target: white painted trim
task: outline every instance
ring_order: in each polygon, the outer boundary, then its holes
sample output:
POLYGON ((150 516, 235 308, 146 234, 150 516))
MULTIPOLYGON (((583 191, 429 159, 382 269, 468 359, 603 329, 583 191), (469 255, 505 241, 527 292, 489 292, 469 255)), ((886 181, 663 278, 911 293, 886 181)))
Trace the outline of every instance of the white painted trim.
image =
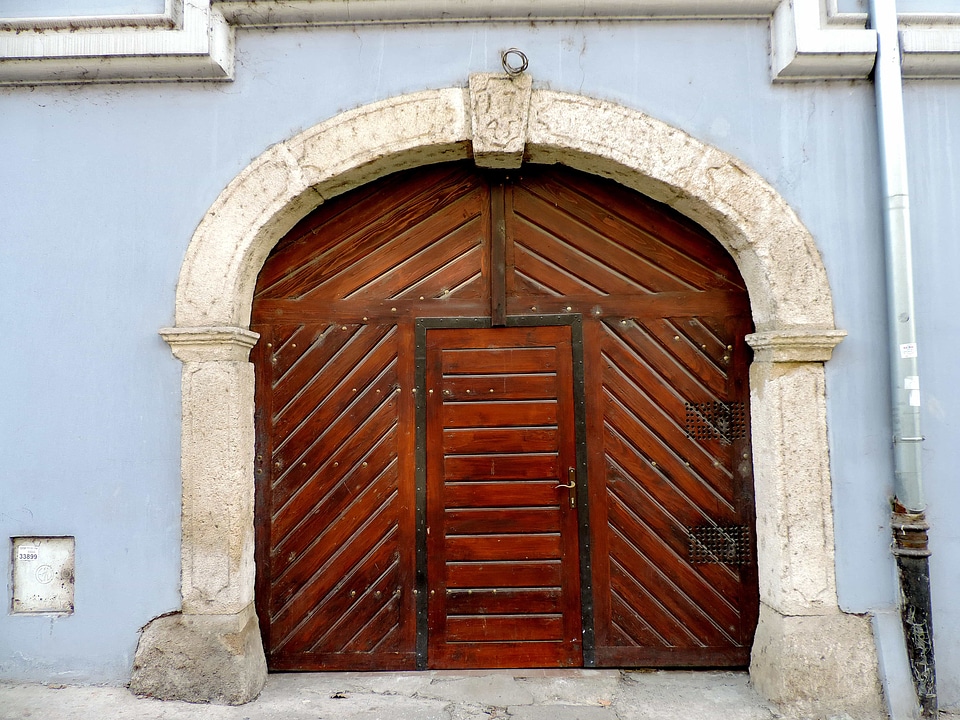
MULTIPOLYGON (((908 13, 904 12, 898 13, 898 22, 901 28, 912 26, 922 26, 932 29, 943 26, 960 25, 960 11, 953 13, 908 13)), ((862 29, 867 27, 868 17, 866 12, 848 13, 838 11, 838 0, 822 0, 822 5, 827 24, 831 26, 851 25, 862 29)))
MULTIPOLYGON (((875 32, 866 28, 867 16, 862 13, 838 13, 836 0, 783 0, 775 11, 771 24, 771 64, 774 81, 791 81, 829 79, 854 79, 867 78, 872 70, 877 48, 875 32)), ((952 78, 960 77, 960 13, 937 14, 900 14, 899 23, 902 31, 903 73, 905 78, 919 79, 952 78)))
POLYGON ((148 14, 105 16, 99 15, 90 16, 62 17, 0 18, 0 31, 12 31, 16 33, 51 30, 73 32, 85 30, 101 31, 113 28, 150 28, 173 29, 179 24, 170 12, 155 14, 148 14))
POLYGON ((771 65, 774 80, 793 80, 865 78, 872 69, 877 51, 877 40, 874 31, 845 27, 824 29, 825 18, 818 0, 783 0, 775 12, 771 24, 771 65))
POLYGON ((0 31, 11 30, 20 32, 42 30, 60 30, 72 32, 86 28, 106 29, 116 27, 151 27, 174 28, 182 24, 183 8, 183 0, 164 0, 164 10, 160 13, 106 16, 102 15, 85 15, 50 17, 4 18, 0 15, 0 31))
POLYGON ((903 51, 903 62, 902 67, 903 77, 909 79, 944 78, 960 78, 960 14, 957 20, 951 27, 931 28, 905 27, 901 30, 901 47, 903 51))
POLYGON ((346 25, 360 23, 513 22, 576 20, 689 19, 769 17, 779 0, 592 0, 588 2, 581 0, 288 0, 282 3, 264 2, 260 0, 213 0, 214 4, 231 22, 248 27, 266 27, 316 25, 346 25))
POLYGON ((24 30, 18 27, 0 30, 0 85, 20 85, 57 83, 181 80, 232 80, 234 61, 234 31, 219 12, 211 9, 209 0, 170 0, 165 15, 110 17, 96 23, 90 18, 44 19, 37 30, 24 30), (145 24, 126 25, 143 19, 145 24))
MULTIPOLYGON (((349 26, 360 24, 458 23, 469 22, 544 22, 742 19, 771 17, 771 67, 774 81, 866 78, 872 69, 876 50, 876 35, 865 27, 865 15, 836 12, 836 0, 595 0, 586 4, 583 0, 289 0, 282 3, 263 0, 166 0, 166 12, 158 15, 8 19, 0 18, 0 85, 59 83, 186 80, 231 80, 234 70, 234 27, 349 26)), ((904 76, 915 79, 960 77, 960 14, 901 15, 903 32, 904 76)))

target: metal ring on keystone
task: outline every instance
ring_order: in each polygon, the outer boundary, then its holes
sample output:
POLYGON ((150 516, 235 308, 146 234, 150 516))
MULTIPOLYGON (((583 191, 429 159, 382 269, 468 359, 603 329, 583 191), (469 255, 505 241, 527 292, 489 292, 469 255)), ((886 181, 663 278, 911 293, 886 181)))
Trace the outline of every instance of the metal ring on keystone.
POLYGON ((528 67, 528 58, 523 52, 516 48, 510 48, 501 52, 501 61, 504 71, 511 76, 517 76, 524 72, 528 67), (517 56, 519 59, 519 64, 511 64, 510 59, 511 56, 517 56))

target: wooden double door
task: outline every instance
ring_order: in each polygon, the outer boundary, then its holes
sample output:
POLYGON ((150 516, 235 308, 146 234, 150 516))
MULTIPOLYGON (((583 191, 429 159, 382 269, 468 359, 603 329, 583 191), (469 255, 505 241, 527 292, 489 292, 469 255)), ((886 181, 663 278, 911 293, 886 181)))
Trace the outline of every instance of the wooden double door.
POLYGON ((326 203, 300 223, 271 253, 258 279, 251 326, 262 336, 252 355, 257 375, 257 609, 272 669, 379 669, 583 666, 745 666, 758 611, 747 391, 749 308, 746 291, 733 261, 710 235, 668 209, 608 181, 558 167, 533 167, 508 175, 486 175, 465 164, 450 164, 394 175, 326 203))

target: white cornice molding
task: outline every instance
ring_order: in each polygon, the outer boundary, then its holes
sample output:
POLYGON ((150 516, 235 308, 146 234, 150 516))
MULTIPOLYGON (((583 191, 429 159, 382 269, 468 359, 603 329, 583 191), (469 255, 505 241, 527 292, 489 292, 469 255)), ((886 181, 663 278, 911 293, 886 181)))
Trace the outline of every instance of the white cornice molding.
POLYGON ((131 27, 176 29, 183 21, 183 0, 164 0, 164 9, 161 13, 117 15, 81 15, 65 17, 41 17, 7 18, 0 16, 0 31, 11 30, 15 32, 53 30, 72 32, 86 28, 94 28, 102 31, 109 28, 131 27))
POLYGON ((249 27, 268 27, 378 23, 496 22, 578 20, 764 18, 770 16, 779 0, 443 0, 287 0, 281 3, 273 0, 213 0, 213 4, 232 23, 249 27))
MULTIPOLYGON (((166 0, 165 13, 149 15, 11 19, 0 18, 0 86, 60 83, 233 79, 235 27, 345 26, 369 24, 560 21, 689 20, 771 18, 772 75, 775 81, 866 78, 872 70, 877 41, 863 14, 837 12, 835 0, 284 0, 166 0)), ((960 78, 960 13, 900 16, 905 78, 960 78)))
MULTIPOLYGON (((771 21, 772 71, 774 81, 793 81, 827 79, 865 79, 873 69, 877 45, 875 32, 867 28, 867 15, 860 13, 838 13, 836 0, 782 0, 771 21)), ((903 14, 899 15, 904 78, 960 78, 960 13, 938 14, 903 14)))
POLYGON ((105 16, 97 15, 72 17, 68 18, 58 17, 0 18, 0 32, 9 31, 16 33, 47 31, 75 32, 79 30, 92 29, 101 32, 108 29, 121 28, 141 28, 176 29, 179 23, 178 19, 169 12, 155 14, 115 15, 105 16))
POLYGON ((938 78, 960 78, 960 14, 952 25, 941 27, 904 27, 901 31, 901 46, 903 50, 903 77, 911 79, 938 78))
POLYGON ((181 80, 232 80, 234 61, 234 31, 219 12, 211 8, 209 0, 169 0, 163 15, 62 18, 42 18, 30 29, 24 29, 22 21, 0 21, 0 85, 62 84, 66 83, 181 80))
POLYGON ((774 13, 771 25, 771 62, 773 79, 781 81, 822 79, 865 78, 872 69, 877 51, 877 38, 873 31, 846 25, 825 29, 826 12, 818 0, 783 0, 774 13))

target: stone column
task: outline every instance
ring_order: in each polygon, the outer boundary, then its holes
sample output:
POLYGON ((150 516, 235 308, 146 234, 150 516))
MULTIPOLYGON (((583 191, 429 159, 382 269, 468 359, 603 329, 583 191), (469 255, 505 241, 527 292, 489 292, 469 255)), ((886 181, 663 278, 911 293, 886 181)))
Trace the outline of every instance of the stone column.
POLYGON ((758 690, 773 701, 805 713, 834 712, 842 708, 858 717, 882 715, 876 653, 869 618, 843 613, 838 606, 835 577, 832 496, 827 436, 824 365, 845 333, 841 331, 805 329, 754 333, 746 338, 756 353, 750 373, 752 434, 756 494, 760 606, 760 617, 751 660, 751 679, 758 690))
POLYGON ((181 612, 157 618, 144 629, 136 655, 131 687, 135 693, 166 699, 237 704, 254 699, 266 680, 266 665, 254 605, 254 370, 247 358, 259 335, 238 327, 167 328, 160 333, 183 363, 181 463, 182 491, 181 612))

